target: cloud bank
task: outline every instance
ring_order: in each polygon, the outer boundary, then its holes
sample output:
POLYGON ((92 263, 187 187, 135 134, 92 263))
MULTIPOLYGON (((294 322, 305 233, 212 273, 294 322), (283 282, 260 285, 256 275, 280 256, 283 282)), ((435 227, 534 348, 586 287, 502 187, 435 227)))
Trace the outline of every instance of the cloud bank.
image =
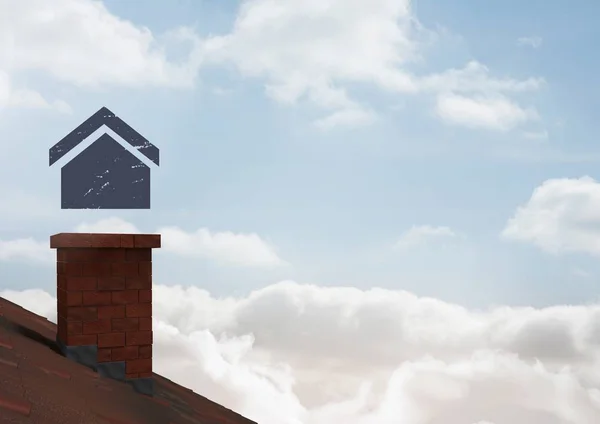
MULTIPOLYGON (((460 306, 429 298, 420 298, 408 292, 377 289, 365 291, 347 287, 328 288, 299 284, 288 281, 269 286, 241 298, 216 298, 196 287, 154 286, 155 370, 263 424, 482 424, 598 424, 600 417, 600 304, 584 306, 557 306, 542 309, 499 307, 485 311, 470 311, 460 306)), ((0 292, 3 296, 51 319, 55 319, 55 298, 39 289, 21 292, 0 292)))

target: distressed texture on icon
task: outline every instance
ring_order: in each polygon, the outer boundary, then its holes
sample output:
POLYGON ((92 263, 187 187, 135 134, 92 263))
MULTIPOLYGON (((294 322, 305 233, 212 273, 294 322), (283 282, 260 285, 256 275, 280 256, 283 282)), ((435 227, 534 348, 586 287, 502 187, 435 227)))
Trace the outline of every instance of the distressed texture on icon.
MULTIPOLYGON (((79 154, 61 168, 61 209, 150 209, 150 168, 124 147, 121 143, 105 133, 79 154)), ((49 162, 51 166, 83 141, 96 130, 105 125, 113 131, 155 165, 159 166, 159 149, 152 144, 109 110, 103 107, 49 150, 49 162)))

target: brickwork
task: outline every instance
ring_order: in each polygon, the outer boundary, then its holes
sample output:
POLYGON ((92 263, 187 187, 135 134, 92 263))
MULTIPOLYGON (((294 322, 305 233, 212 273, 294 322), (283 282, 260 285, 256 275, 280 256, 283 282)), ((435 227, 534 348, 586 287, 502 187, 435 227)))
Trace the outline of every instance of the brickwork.
POLYGON ((96 362, 99 369, 113 368, 108 374, 114 377, 115 373, 124 375, 115 378, 136 379, 151 378, 152 372, 152 248, 160 247, 160 235, 87 234, 64 233, 51 236, 51 247, 57 249, 57 337, 59 344, 69 349, 96 346, 96 362), (115 371, 115 366, 122 368, 124 363, 124 370, 115 371))

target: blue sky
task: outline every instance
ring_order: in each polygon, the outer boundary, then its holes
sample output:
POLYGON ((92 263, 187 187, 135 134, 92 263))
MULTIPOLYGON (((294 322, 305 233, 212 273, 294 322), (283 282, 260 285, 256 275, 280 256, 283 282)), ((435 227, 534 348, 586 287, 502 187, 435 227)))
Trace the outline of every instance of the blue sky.
POLYGON ((55 255, 49 248, 49 235, 61 232, 159 232, 164 245, 153 254, 153 370, 263 424, 435 424, 598 424, 600 413, 600 331, 599 321, 600 187, 598 180, 596 53, 598 1, 558 2, 391 0, 137 0, 0 0, 0 295, 55 321, 55 255), (161 149, 161 167, 152 167, 152 209, 148 211, 60 210, 60 163, 48 168, 48 149, 103 105, 109 108, 161 149))
MULTIPOLYGON (((178 87, 157 77, 137 85, 127 78, 154 72, 148 71, 97 71, 88 82, 60 66, 32 65, 25 60, 4 63, 14 87, 34 89, 51 101, 59 99, 69 104, 69 114, 49 108, 5 107, 0 116, 0 131, 3 136, 2 188, 31 206, 23 212, 16 197, 2 208, 1 240, 31 237, 44 241, 52 232, 67 231, 82 221, 90 222, 113 216, 126 220, 146 231, 173 225, 190 232, 203 227, 215 232, 254 233, 271 243, 290 266, 279 269, 248 269, 216 265, 200 257, 181 268, 165 264, 160 282, 197 284, 219 294, 242 293, 284 279, 335 286, 400 288, 474 306, 505 303, 546 305, 561 302, 584 302, 598 297, 592 275, 600 269, 586 252, 556 256, 526 244, 502 240, 500 234, 518 206, 527 202, 534 189, 550 178, 594 177, 599 154, 593 129, 595 102, 593 39, 597 30, 592 18, 600 7, 588 1, 567 12, 558 3, 492 2, 479 10, 466 1, 441 6, 433 1, 414 2, 409 18, 418 20, 421 29, 406 35, 414 55, 394 68, 422 78, 465 67, 471 61, 485 67, 486 90, 499 80, 540 82, 532 89, 480 94, 487 97, 499 95, 524 109, 536 110, 537 119, 511 118, 503 124, 479 126, 435 115, 435 99, 446 87, 410 92, 381 87, 369 77, 341 78, 339 69, 315 68, 314 62, 302 69, 324 78, 370 114, 369 121, 323 128, 314 123, 330 114, 321 102, 301 97, 294 102, 274 99, 266 88, 287 75, 284 53, 272 53, 283 71, 259 70, 260 45, 240 44, 248 56, 233 48, 224 56, 205 59, 193 43, 232 33, 239 6, 237 2, 168 1, 138 2, 107 1, 103 10, 151 33, 151 47, 164 49, 151 60, 183 64, 192 55, 204 63, 191 65, 193 75, 178 87), (47 148, 104 104, 161 148, 162 166, 153 170, 153 206, 150 212, 59 211, 59 171, 47 166, 47 148), (460 237, 429 237, 422 245, 400 251, 391 247, 413 226, 448 227, 460 237), (186 26, 196 41, 165 40, 165 33, 186 26), (196 271, 202 281, 189 281, 196 271)), ((39 269, 16 263, 2 263, 10 285, 37 284, 49 275, 44 267, 39 269), (30 284, 15 276, 30 273, 30 284)), ((118 45, 97 45, 96 57, 121 58, 118 45)), ((256 42, 277 43, 268 31, 256 32, 256 42)), ((30 42, 39 34, 20 32, 15 44, 30 42)), ((333 31, 326 20, 315 20, 315 31, 333 31)), ((306 35, 303 26, 312 24, 298 17, 298 37, 306 35)), ((374 25, 389 25, 384 15, 373 15, 374 25)), ((304 52, 294 55, 291 44, 289 54, 300 68, 304 52)), ((324 50, 334 63, 336 49, 324 50)))

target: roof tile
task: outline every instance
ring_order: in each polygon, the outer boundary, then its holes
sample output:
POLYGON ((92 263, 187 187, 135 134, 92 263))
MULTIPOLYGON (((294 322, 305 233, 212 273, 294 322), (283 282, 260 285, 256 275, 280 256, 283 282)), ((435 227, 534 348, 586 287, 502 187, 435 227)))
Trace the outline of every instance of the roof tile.
POLYGON ((22 415, 29 416, 31 412, 31 403, 22 397, 21 396, 17 396, 4 390, 0 389, 0 408, 5 411, 10 411, 15 412, 22 415))
POLYGON ((153 374, 156 388, 154 397, 148 397, 137 393, 127 384, 99 377, 94 371, 60 355, 55 343, 56 326, 50 322, 0 297, 0 422, 19 424, 139 424, 185 424, 257 424, 161 376, 153 374))

